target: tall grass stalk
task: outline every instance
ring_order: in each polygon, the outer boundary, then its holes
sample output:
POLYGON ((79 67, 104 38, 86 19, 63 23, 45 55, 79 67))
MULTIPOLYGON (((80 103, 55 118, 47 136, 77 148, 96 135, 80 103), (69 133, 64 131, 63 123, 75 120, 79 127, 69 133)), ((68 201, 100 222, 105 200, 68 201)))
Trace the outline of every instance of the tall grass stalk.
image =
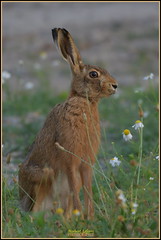
MULTIPOLYGON (((138 194, 138 188, 140 181, 141 166, 142 162, 143 148, 143 128, 141 128, 143 127, 139 128, 139 135, 140 139, 139 150, 139 154, 138 156, 139 162, 137 175, 137 179, 136 183, 137 185, 136 189, 135 202, 137 202, 138 194)), ((141 117, 141 121, 143 124, 143 117, 141 117)))

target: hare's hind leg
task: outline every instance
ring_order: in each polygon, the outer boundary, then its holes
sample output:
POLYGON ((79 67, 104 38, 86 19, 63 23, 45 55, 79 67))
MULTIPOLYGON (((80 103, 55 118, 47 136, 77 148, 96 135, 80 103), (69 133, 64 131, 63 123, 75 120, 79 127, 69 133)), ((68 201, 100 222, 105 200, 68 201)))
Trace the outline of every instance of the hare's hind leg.
POLYGON ((81 169, 80 167, 80 172, 82 180, 84 196, 85 206, 85 215, 86 215, 88 219, 92 219, 94 216, 93 200, 92 183, 92 168, 86 164, 82 164, 81 169))
MULTIPOLYGON (((32 171, 28 167, 27 168, 25 164, 21 164, 18 175, 19 193, 20 201, 20 205, 22 209, 22 210, 27 211, 32 211, 35 201, 35 194, 34 188, 36 179, 33 177, 34 176, 36 176, 37 179, 37 171, 35 173, 35 170, 33 176, 32 175, 32 171)), ((42 176, 42 173, 41 174, 42 176)))
POLYGON ((49 168, 46 168, 42 169, 36 166, 29 166, 25 164, 20 165, 19 174, 19 185, 20 203, 23 210, 28 211, 33 211, 35 212, 40 210, 44 210, 48 208, 51 206, 52 198, 51 196, 53 191, 51 190, 52 186, 52 182, 54 178, 54 173, 53 169, 49 168))
POLYGON ((19 187, 21 192, 20 205, 22 209, 22 210, 27 211, 32 211, 34 204, 35 200, 33 199, 35 198, 33 194, 34 193, 33 188, 33 186, 30 187, 29 185, 28 188, 23 189, 21 186, 19 187))

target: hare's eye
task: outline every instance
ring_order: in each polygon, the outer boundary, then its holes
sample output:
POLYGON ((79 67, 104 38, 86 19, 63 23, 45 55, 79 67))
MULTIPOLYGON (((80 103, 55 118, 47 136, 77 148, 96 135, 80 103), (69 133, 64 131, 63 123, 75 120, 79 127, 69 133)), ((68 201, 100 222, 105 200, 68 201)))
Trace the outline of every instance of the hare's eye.
POLYGON ((98 73, 95 71, 91 71, 89 74, 90 77, 93 78, 97 78, 98 77, 98 73))

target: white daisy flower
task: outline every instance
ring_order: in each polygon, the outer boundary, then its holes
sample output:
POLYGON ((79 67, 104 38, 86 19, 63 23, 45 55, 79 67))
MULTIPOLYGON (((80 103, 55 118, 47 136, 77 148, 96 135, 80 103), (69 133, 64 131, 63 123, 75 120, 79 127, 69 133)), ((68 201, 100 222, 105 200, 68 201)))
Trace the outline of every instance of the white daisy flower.
POLYGON ((7 71, 3 71, 2 74, 2 78, 5 79, 10 79, 11 78, 11 74, 7 71))
POLYGON ((152 79, 154 78, 154 74, 152 73, 150 73, 149 78, 152 79))
POLYGON ((134 214, 135 216, 136 212, 138 205, 137 203, 131 203, 131 212, 133 216, 134 214))
POLYGON ((118 197, 119 201, 120 199, 124 204, 127 200, 124 195, 125 194, 121 193, 120 194, 118 197))
POLYGON ((131 209, 132 216, 133 215, 137 214, 136 213, 136 209, 135 208, 131 209))
POLYGON ((155 160, 159 160, 159 156, 154 157, 157 159, 155 160))
POLYGON ((144 77, 143 80, 147 80, 152 79, 154 78, 154 74, 152 73, 148 74, 150 75, 144 77))
POLYGON ((138 119, 132 127, 136 130, 140 129, 138 128, 143 128, 144 127, 143 123, 139 120, 138 119))
POLYGON ((151 181, 155 179, 152 177, 149 178, 150 182, 151 181))
POLYGON ((135 208, 139 207, 138 206, 138 204, 136 203, 132 203, 132 207, 135 208))
POLYGON ((31 82, 27 82, 25 85, 25 88, 28 90, 32 89, 34 86, 35 85, 31 82))
POLYGON ((130 131, 127 129, 125 129, 122 134, 123 134, 123 139, 126 141, 128 141, 132 139, 132 135, 130 131))
POLYGON ((117 157, 115 157, 111 159, 109 163, 113 166, 111 167, 119 166, 121 162, 122 161, 119 161, 117 157))
POLYGON ((126 201, 128 200, 126 199, 122 190, 118 189, 116 192, 116 196, 117 202, 120 206, 121 204, 121 206, 126 212, 127 206, 126 201))

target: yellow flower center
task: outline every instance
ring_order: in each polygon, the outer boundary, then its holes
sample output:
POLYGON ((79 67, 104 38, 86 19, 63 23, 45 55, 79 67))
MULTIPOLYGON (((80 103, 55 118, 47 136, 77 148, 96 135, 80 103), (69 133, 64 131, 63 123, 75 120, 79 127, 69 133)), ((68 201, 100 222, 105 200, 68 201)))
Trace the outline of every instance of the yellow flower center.
POLYGON ((119 190, 116 191, 116 196, 121 196, 119 195, 123 194, 123 191, 119 189, 119 190))
POLYGON ((56 213, 61 215, 62 213, 63 215, 64 210, 61 208, 57 208, 56 211, 56 213))
POLYGON ((127 129, 125 129, 124 132, 125 135, 129 135, 130 133, 131 132, 127 129))
POLYGON ((136 123, 134 124, 141 123, 141 122, 142 121, 138 120, 134 122, 136 123))
POLYGON ((80 215, 80 211, 78 209, 74 209, 73 211, 73 215, 79 216, 80 215))

